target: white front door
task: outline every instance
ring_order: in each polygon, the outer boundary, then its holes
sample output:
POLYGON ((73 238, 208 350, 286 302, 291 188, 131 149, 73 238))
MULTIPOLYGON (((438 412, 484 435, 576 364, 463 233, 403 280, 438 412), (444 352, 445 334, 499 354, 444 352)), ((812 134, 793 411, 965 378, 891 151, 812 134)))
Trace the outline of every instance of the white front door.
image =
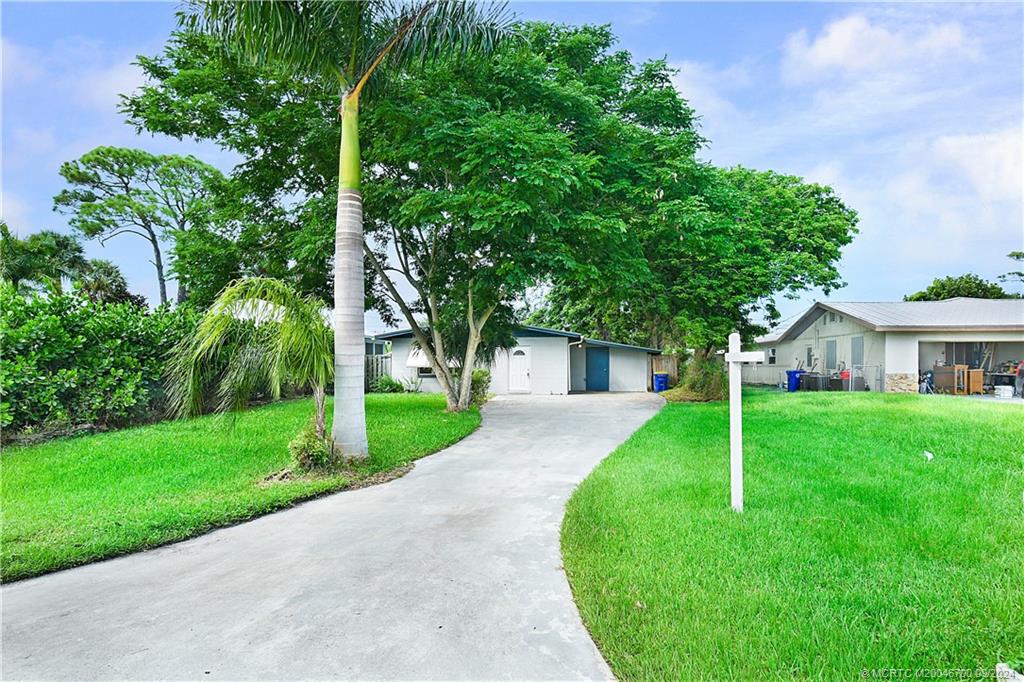
POLYGON ((509 374, 509 393, 529 393, 531 389, 530 386, 530 376, 531 368, 530 351, 529 347, 517 347, 510 351, 509 374))

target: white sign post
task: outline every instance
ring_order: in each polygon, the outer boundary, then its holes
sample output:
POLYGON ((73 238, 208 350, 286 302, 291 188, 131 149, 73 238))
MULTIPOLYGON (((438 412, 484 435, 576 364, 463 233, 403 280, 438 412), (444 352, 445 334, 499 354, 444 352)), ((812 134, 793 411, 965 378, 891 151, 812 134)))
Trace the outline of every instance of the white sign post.
POLYGON ((764 351, 741 352, 740 334, 734 332, 729 336, 728 351, 725 355, 725 360, 728 364, 730 421, 730 463, 731 505, 736 512, 743 512, 743 479, 742 434, 741 375, 741 362, 764 362, 765 356, 764 351))

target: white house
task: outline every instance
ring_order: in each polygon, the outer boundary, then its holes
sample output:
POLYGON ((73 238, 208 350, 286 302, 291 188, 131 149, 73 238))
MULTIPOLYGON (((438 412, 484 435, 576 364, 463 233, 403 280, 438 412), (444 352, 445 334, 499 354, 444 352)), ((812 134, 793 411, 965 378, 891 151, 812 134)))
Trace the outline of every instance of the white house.
MULTIPOLYGON (((586 338, 578 333, 524 325, 516 330, 517 346, 499 353, 491 366, 491 392, 497 394, 520 393, 524 394, 557 395, 587 391, 643 392, 648 390, 651 373, 650 356, 661 352, 656 349, 609 342, 586 338)), ((415 347, 410 329, 376 335, 375 339, 390 341, 392 349, 391 375, 398 380, 421 378, 421 390, 428 392, 441 392, 441 387, 421 350, 415 347)))
POLYGON ((983 369, 987 380, 1008 365, 1024 360, 1024 300, 954 298, 935 302, 881 302, 875 303, 817 302, 786 329, 757 340, 758 347, 766 352, 766 364, 743 366, 743 381, 754 384, 778 384, 785 370, 801 368, 825 373, 851 369, 873 390, 904 392, 916 391, 920 372, 932 369, 937 365, 960 364, 983 369))

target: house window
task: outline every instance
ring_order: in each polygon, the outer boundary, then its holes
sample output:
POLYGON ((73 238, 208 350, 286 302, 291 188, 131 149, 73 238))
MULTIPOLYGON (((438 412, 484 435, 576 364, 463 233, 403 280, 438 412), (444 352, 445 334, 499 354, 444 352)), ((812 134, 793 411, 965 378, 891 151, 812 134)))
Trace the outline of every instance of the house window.
POLYGON ((805 365, 806 369, 810 370, 812 366, 813 362, 813 348, 810 346, 806 346, 806 360, 805 365))
POLYGON ((776 348, 769 348, 767 352, 767 361, 770 366, 776 364, 776 348))
POLYGON ((862 366, 864 363, 864 336, 851 337, 851 365, 854 367, 862 366))
POLYGON ((826 341, 826 370, 833 370, 838 367, 837 354, 837 342, 834 338, 826 341))
POLYGON ((417 367, 417 376, 420 378, 433 378, 436 376, 432 367, 417 367))
POLYGON ((835 322, 836 320, 836 313, 832 312, 830 312, 829 317, 829 321, 831 322, 835 322))

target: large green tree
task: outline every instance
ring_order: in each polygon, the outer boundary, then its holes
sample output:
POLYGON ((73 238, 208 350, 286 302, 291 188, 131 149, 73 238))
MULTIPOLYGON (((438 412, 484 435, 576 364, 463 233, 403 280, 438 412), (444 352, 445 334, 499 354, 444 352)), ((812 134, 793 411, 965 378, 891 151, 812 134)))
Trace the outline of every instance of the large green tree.
POLYGON ((963 275, 937 278, 927 287, 923 290, 904 296, 904 301, 939 301, 957 297, 992 299, 1014 298, 998 284, 985 280, 972 272, 963 275))
POLYGON ((437 64, 393 85, 388 101, 372 108, 364 122, 368 130, 379 132, 367 151, 369 181, 365 194, 368 208, 366 258, 411 329, 446 394, 450 410, 466 409, 471 398, 471 368, 479 361, 479 351, 494 351, 499 338, 506 339, 516 304, 530 286, 595 255, 598 243, 621 223, 589 209, 584 197, 594 198, 599 190, 593 170, 598 160, 581 150, 569 131, 561 128, 566 102, 555 109, 554 79, 544 82, 549 64, 526 46, 515 45, 485 59, 437 64))
MULTIPOLYGON (((138 149, 99 146, 76 160, 63 163, 59 172, 71 187, 54 196, 54 210, 71 215, 69 223, 86 237, 98 239, 102 243, 121 235, 134 235, 147 241, 152 251, 159 289, 160 304, 167 303, 167 276, 162 247, 162 242, 209 221, 212 209, 212 197, 224 181, 223 175, 215 168, 191 156, 157 155, 138 149)), ((179 300, 184 300, 187 291, 179 287, 179 300)))
POLYGON ((255 63, 273 65, 295 75, 335 86, 337 91, 341 125, 334 261, 335 393, 333 431, 335 447, 343 454, 359 457, 367 456, 363 386, 364 354, 363 324, 364 300, 361 158, 359 135, 359 101, 371 76, 399 72, 407 65, 433 57, 487 51, 508 33, 508 23, 503 6, 432 0, 399 4, 381 0, 355 0, 351 2, 307 2, 283 0, 260 2, 215 0, 201 3, 197 12, 186 16, 186 21, 221 38, 225 44, 255 63))
MULTIPOLYGON (((698 133, 692 112, 670 84, 671 71, 661 62, 652 62, 637 71, 617 110, 626 112, 599 129, 607 135, 602 149, 602 201, 613 206, 626 225, 620 253, 603 264, 601 279, 581 280, 577 270, 552 279, 544 304, 531 319, 553 326, 568 326, 590 335, 653 346, 710 348, 723 341, 736 328, 750 338, 759 328, 750 322, 755 316, 776 317, 774 298, 811 287, 832 288, 841 284, 835 262, 855 232, 856 214, 842 203, 830 188, 801 182, 798 178, 740 168, 723 171, 695 157, 704 141, 698 133)), ((599 58, 577 60, 583 77, 606 77, 608 69, 599 58)))

